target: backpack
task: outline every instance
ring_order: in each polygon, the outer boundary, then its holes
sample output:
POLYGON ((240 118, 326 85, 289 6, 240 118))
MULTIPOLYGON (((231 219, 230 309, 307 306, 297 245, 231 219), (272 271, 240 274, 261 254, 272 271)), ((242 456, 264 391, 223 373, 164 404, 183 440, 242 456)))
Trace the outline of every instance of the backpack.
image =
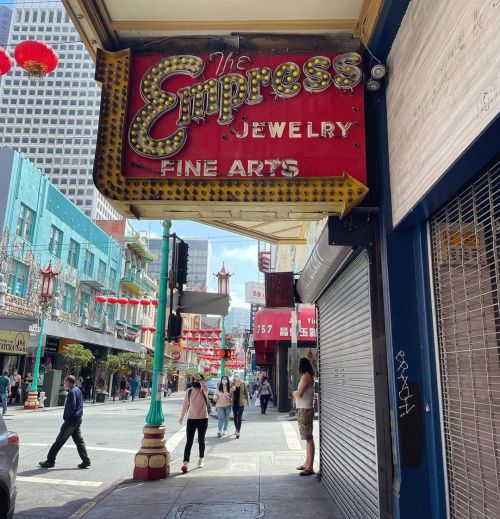
MULTIPOLYGON (((211 404, 208 398, 202 390, 202 392, 203 396, 206 402, 207 411, 209 415, 210 415, 212 408, 211 404)), ((193 388, 189 388, 188 391, 188 400, 190 403, 191 393, 193 388)))

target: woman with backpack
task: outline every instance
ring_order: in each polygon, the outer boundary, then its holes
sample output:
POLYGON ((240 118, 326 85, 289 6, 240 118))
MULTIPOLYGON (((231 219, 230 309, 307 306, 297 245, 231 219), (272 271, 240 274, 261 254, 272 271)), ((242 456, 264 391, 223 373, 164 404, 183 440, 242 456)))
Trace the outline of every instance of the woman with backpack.
POLYGON ((210 405, 208 399, 208 388, 204 380, 203 375, 196 373, 193 378, 192 387, 186 391, 179 422, 182 425, 187 412, 187 420, 186 433, 187 439, 184 454, 184 461, 181 469, 183 473, 187 473, 195 432, 198 431, 199 454, 198 468, 204 467, 205 439, 208 426, 209 411, 210 405))
POLYGON ((223 376, 218 386, 218 390, 215 396, 215 401, 218 418, 218 432, 217 436, 220 438, 226 434, 228 427, 228 422, 231 411, 232 400, 229 380, 227 376, 223 376))

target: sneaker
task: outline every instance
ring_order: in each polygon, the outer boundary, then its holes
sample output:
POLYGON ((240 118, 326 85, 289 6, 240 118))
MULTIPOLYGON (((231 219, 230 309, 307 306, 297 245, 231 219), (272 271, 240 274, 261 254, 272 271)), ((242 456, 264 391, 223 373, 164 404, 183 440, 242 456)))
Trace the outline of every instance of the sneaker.
POLYGON ((188 471, 188 463, 189 462, 185 461, 182 466, 181 469, 183 473, 187 473, 188 471))
POLYGON ((55 464, 50 462, 47 460, 46 461, 40 462, 39 461, 39 466, 45 468, 52 468, 56 465, 55 464))
POLYGON ((204 459, 202 458, 200 458, 198 462, 198 468, 203 468, 204 466, 204 459))
POLYGON ((90 462, 86 463, 88 462, 83 462, 78 465, 78 468, 82 469, 86 469, 90 467, 91 465, 91 463, 90 462))
POLYGON ((220 431, 217 433, 218 438, 221 438, 222 434, 220 431))
POLYGON ((222 432, 222 436, 225 436, 227 433, 224 429, 222 432))

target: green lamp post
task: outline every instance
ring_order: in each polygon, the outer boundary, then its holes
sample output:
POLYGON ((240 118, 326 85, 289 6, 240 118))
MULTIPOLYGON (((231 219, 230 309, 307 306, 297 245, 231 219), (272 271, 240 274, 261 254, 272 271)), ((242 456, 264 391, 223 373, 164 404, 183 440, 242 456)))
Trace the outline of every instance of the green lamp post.
POLYGON ((163 220, 163 240, 161 252, 161 260, 160 281, 157 314, 156 330, 154 348, 154 356, 152 386, 150 407, 143 430, 144 436, 141 447, 135 457, 135 464, 133 478, 137 480, 154 480, 166 478, 170 472, 170 457, 165 445, 164 434, 165 436, 164 417, 162 406, 162 397, 165 375, 163 371, 165 344, 165 337, 167 302, 169 244, 169 236, 172 223, 168 220, 163 220))
POLYGON ((41 282, 40 305, 40 327, 37 346, 35 362, 33 370, 33 378, 32 383, 29 389, 28 397, 24 405, 25 409, 35 409, 39 407, 38 394, 38 382, 42 349, 43 345, 44 323, 46 317, 48 317, 50 309, 50 302, 52 298, 54 282, 55 277, 59 275, 59 272, 54 271, 50 260, 45 268, 40 270, 40 274, 42 278, 41 282))

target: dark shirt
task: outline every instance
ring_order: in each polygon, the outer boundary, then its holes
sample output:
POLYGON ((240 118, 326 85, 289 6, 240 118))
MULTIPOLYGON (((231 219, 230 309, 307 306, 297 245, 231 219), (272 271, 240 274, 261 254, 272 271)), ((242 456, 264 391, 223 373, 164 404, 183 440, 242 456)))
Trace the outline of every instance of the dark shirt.
POLYGON ((63 421, 70 423, 77 423, 81 421, 83 416, 83 398, 81 390, 75 386, 69 390, 67 395, 63 417, 63 421))
POLYGON ((233 407, 239 407, 240 405, 240 391, 241 385, 240 387, 236 387, 233 398, 233 407))

